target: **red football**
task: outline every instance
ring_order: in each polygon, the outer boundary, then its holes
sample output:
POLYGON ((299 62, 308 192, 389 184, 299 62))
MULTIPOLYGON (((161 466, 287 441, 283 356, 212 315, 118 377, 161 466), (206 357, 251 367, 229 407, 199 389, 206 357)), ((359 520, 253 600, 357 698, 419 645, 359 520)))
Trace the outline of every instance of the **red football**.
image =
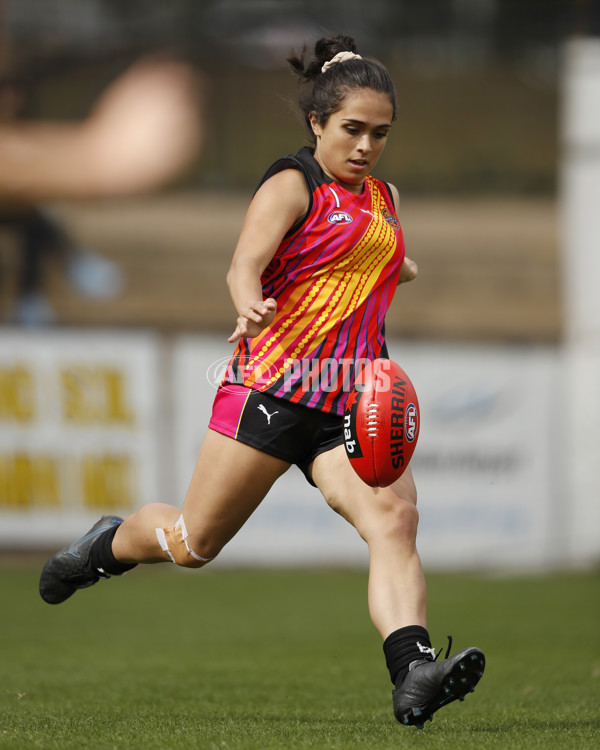
POLYGON ((347 400, 344 418, 344 437, 346 452, 353 468, 363 481, 371 486, 386 487, 399 478, 409 464, 418 440, 420 421, 419 405, 414 387, 403 369, 393 360, 377 359, 368 363, 357 378, 347 400))

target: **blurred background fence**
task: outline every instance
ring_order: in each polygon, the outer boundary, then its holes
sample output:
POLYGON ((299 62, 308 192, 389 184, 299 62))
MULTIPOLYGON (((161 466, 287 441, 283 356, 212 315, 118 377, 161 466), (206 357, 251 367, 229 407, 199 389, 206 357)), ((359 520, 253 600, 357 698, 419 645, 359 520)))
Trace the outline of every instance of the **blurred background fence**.
MULTIPOLYGON (((576 473, 587 477, 585 487, 573 488, 568 436, 581 432, 561 406, 569 385, 570 302, 564 288, 566 239, 561 232, 566 62, 572 41, 595 39, 600 29, 598 3, 591 0, 329 0, 128 0, 0 0, 0 70, 5 122, 80 121, 108 85, 135 61, 150 55, 177 55, 202 72, 208 85, 203 148, 172 181, 149 194, 79 201, 43 201, 43 212, 66 233, 87 264, 68 264, 57 252, 42 253, 24 295, 24 257, 13 219, 0 222, 0 495, 0 544, 6 548, 55 544, 103 507, 127 510, 153 498, 180 502, 207 418, 213 391, 206 378, 212 363, 230 352, 225 340, 234 316, 224 277, 253 187, 271 161, 306 142, 295 104, 299 88, 284 64, 287 53, 331 31, 353 34, 362 53, 380 58, 391 70, 399 95, 399 117, 376 173, 399 187, 407 254, 419 262, 419 281, 400 290, 386 321, 393 355, 414 373, 424 412, 421 444, 414 461, 423 510, 422 552, 428 565, 544 566, 597 561, 600 545, 588 522, 598 481, 590 458, 576 473)), ((294 474, 281 481, 230 551, 230 561, 304 562, 308 539, 311 560, 364 561, 361 545, 294 474)), ((577 454, 593 455, 599 432, 591 425, 577 454)), ((581 411, 596 414, 583 397, 581 411)))

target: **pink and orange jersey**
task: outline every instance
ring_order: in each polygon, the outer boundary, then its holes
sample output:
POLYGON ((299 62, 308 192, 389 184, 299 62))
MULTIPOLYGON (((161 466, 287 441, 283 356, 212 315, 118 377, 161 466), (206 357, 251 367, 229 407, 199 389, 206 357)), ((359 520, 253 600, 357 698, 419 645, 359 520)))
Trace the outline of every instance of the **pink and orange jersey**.
POLYGON ((241 339, 227 370, 224 382, 233 382, 325 412, 343 414, 346 399, 356 376, 367 361, 386 356, 384 336, 384 318, 395 292, 404 256, 404 240, 387 184, 368 175, 361 195, 350 192, 326 176, 308 149, 304 148, 297 153, 278 160, 263 177, 261 184, 272 175, 287 168, 300 169, 306 179, 311 200, 306 216, 285 237, 262 276, 263 298, 274 297, 279 307, 274 321, 258 337, 241 339))

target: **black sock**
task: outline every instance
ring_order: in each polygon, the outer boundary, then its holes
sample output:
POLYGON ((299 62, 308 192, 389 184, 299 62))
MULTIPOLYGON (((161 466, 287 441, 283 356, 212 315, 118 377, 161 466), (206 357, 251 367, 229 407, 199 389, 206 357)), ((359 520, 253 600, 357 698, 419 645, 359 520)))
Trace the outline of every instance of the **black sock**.
POLYGON ((425 659, 431 660, 435 658, 427 630, 420 626, 416 625, 401 628, 390 634, 383 643, 383 650, 392 683, 397 686, 409 671, 409 666, 413 661, 425 659))
POLYGON ((90 552, 90 561, 92 566, 95 570, 99 569, 110 575, 120 575, 130 570, 135 567, 137 563, 130 564, 122 563, 116 559, 112 551, 112 541, 119 526, 115 526, 100 534, 92 546, 90 552))

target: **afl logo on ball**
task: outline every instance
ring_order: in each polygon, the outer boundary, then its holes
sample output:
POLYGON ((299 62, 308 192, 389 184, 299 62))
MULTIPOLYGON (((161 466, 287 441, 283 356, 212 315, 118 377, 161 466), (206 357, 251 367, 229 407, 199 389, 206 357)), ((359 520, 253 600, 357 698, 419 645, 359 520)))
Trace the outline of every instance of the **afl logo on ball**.
POLYGON ((406 407, 405 416, 405 435, 408 442, 412 443, 415 439, 418 433, 418 412, 416 407, 412 402, 406 407))
POLYGON ((343 211, 337 210, 329 214, 327 218, 330 223, 335 224, 349 224, 353 222, 353 217, 349 214, 343 211))

